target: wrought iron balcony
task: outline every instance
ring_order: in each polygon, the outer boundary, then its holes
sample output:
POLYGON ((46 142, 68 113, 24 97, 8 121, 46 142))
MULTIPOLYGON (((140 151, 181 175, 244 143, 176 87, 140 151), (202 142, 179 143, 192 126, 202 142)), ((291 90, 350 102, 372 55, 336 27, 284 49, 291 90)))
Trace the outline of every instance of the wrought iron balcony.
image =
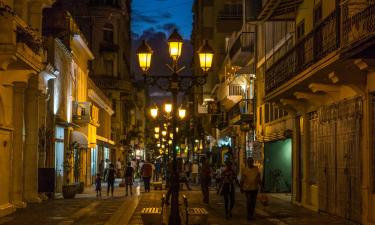
POLYGON ((349 47, 359 44, 364 41, 368 40, 370 38, 375 36, 375 27, 374 23, 375 19, 375 1, 373 0, 368 1, 368 3, 358 4, 358 2, 351 0, 345 1, 345 3, 341 5, 341 14, 343 19, 342 24, 341 47, 349 47))
POLYGON ((229 51, 229 54, 232 64, 236 66, 240 66, 242 67, 246 65, 254 55, 255 45, 255 32, 241 32, 231 47, 229 51))
POLYGON ((339 17, 338 10, 336 10, 327 17, 309 33, 303 38, 292 48, 287 52, 272 65, 266 69, 265 87, 266 95, 275 89, 284 84, 304 70, 326 56, 339 48, 340 38, 340 34, 338 25, 339 21, 339 17))
POLYGON ((239 125, 244 122, 248 122, 252 120, 253 119, 254 107, 254 101, 251 99, 243 99, 239 102, 228 111, 228 119, 231 125, 239 125))
POLYGON ((119 50, 119 45, 111 43, 106 42, 102 42, 101 44, 100 42, 100 52, 118 52, 119 50))
POLYGON ((132 87, 131 81, 119 79, 114 77, 102 76, 93 76, 91 78, 98 87, 102 89, 116 89, 125 91, 130 92, 132 87))
MULTIPOLYGON (((291 20, 295 18, 296 13, 295 13, 298 7, 303 1, 304 0, 262 0, 262 8, 259 14, 258 19, 259 20, 291 20)), ((259 0, 254 0, 257 1, 261 1, 259 0)))
POLYGON ((73 122, 77 124, 86 124, 91 122, 91 103, 89 102, 74 102, 73 105, 73 122))
POLYGON ((29 26, 19 17, 16 14, 11 7, 1 2, 0 3, 0 16, 1 18, 0 23, 8 24, 9 25, 4 27, 8 28, 12 27, 11 28, 15 27, 17 29, 7 32, 5 30, 3 35, 15 35, 15 38, 11 37, 2 39, 5 40, 16 40, 16 43, 10 43, 12 42, 4 43, 0 43, 1 44, 10 44, 23 43, 36 55, 40 55, 43 45, 43 40, 41 36, 37 32, 37 30, 29 26))

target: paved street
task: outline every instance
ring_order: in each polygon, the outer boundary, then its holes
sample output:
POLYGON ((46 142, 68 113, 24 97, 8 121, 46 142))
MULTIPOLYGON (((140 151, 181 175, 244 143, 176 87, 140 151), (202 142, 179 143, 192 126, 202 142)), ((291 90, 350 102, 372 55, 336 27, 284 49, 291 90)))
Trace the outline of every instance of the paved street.
MULTIPOLYGON (((88 189, 82 194, 71 200, 59 199, 48 201, 38 204, 29 204, 27 208, 18 210, 15 214, 0 219, 1 225, 91 225, 97 225, 101 224, 112 225, 123 225, 127 224, 134 225, 142 224, 140 212, 143 207, 160 207, 161 203, 160 199, 165 191, 153 191, 150 193, 142 193, 137 187, 137 193, 130 197, 124 197, 124 188, 117 187, 114 198, 107 198, 104 191, 102 199, 96 198, 93 188, 88 189)), ((319 224, 350 225, 350 223, 338 218, 326 215, 319 214, 288 203, 278 198, 270 197, 270 202, 269 206, 263 206, 258 204, 256 211, 256 220, 250 224, 265 225, 312 225, 319 224)), ((201 194, 198 186, 194 186, 192 191, 182 191, 188 198, 191 207, 203 207, 207 209, 209 213, 209 224, 213 225, 218 224, 222 225, 243 224, 249 224, 245 219, 245 204, 243 196, 239 193, 236 197, 236 204, 233 213, 233 219, 226 220, 224 214, 224 205, 222 197, 217 195, 213 189, 210 194, 210 205, 203 204, 201 200, 201 194)), ((167 222, 168 207, 164 207, 164 222, 167 222)))

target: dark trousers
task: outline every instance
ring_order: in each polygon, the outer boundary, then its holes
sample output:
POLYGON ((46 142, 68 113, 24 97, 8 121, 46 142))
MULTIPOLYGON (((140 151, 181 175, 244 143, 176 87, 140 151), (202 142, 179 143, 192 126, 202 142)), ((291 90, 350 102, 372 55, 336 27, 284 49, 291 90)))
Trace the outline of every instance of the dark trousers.
POLYGON ((223 193, 225 205, 225 211, 226 215, 231 212, 234 206, 235 202, 235 195, 234 184, 228 183, 224 183, 223 186, 223 193))
POLYGON ((201 183, 201 187, 203 198, 203 202, 205 203, 209 203, 209 181, 207 180, 203 180, 202 178, 201 183))
POLYGON ((256 203, 258 190, 254 190, 250 191, 245 191, 246 198, 247 212, 247 219, 252 219, 254 216, 255 207, 256 203))
POLYGON ((109 192, 111 188, 111 194, 113 197, 114 185, 114 180, 108 180, 107 185, 108 183, 107 188, 107 195, 109 195, 109 192))
POLYGON ((151 177, 143 177, 144 184, 145 192, 150 192, 150 181, 151 177))

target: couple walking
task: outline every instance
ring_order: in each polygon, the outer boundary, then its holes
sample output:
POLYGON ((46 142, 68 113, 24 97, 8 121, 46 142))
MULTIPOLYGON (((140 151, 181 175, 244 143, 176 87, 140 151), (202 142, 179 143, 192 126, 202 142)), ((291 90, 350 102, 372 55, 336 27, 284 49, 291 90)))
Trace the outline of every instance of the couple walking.
MULTIPOLYGON (((241 192, 245 194, 246 198, 247 214, 247 219, 250 220, 254 219, 254 214, 256 201, 257 197, 258 189, 261 183, 259 170, 254 164, 253 158, 249 157, 247 160, 247 167, 242 171, 241 179, 239 184, 241 192)), ((225 214, 227 219, 232 217, 232 210, 234 206, 235 202, 235 184, 237 181, 235 170, 234 172, 231 161, 227 161, 225 169, 221 173, 221 184, 219 192, 224 197, 225 207, 225 214)))

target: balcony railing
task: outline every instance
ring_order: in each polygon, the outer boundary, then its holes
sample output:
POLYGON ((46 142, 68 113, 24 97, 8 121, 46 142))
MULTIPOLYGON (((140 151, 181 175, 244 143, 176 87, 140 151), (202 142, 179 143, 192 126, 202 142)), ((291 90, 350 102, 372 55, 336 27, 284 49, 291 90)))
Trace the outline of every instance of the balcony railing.
POLYGON ((266 93, 269 93, 288 81, 307 68, 334 51, 338 49, 339 45, 339 30, 338 26, 339 20, 339 15, 337 10, 335 10, 301 40, 297 42, 297 44, 282 57, 266 70, 266 85, 265 89, 266 93))
POLYGON ((363 5, 354 4, 353 1, 346 1, 341 7, 341 12, 343 20, 342 23, 342 35, 341 44, 343 47, 348 46, 355 42, 359 42, 375 35, 375 0, 371 0, 363 5))
POLYGON ((102 89, 118 89, 127 91, 131 91, 131 85, 130 81, 124 80, 122 80, 115 78, 103 76, 99 76, 95 77, 95 76, 91 78, 98 87, 102 89))
POLYGON ((237 117, 239 118, 239 122, 242 120, 247 120, 251 119, 250 115, 252 115, 254 110, 253 109, 254 107, 253 102, 254 104, 253 100, 249 99, 244 99, 240 101, 235 105, 228 111, 228 117, 229 121, 231 121, 237 117))
POLYGON ((106 42, 102 42, 101 44, 100 42, 100 52, 118 52, 119 50, 119 46, 116 44, 106 42))
MULTIPOLYGON (((23 43, 28 47, 37 55, 39 55, 43 46, 43 40, 41 36, 37 33, 37 30, 29 26, 19 17, 16 14, 11 7, 1 2, 0 3, 0 17, 2 17, 6 18, 7 22, 13 23, 14 24, 16 28, 15 32, 16 38, 16 42, 19 43, 23 43)), ((6 22, 2 20, 1 22, 6 22)))
POLYGON ((229 51, 229 55, 233 62, 234 60, 235 62, 234 58, 238 58, 241 62, 244 61, 248 62, 249 60, 249 56, 254 52, 255 48, 255 33, 253 32, 242 32, 237 38, 231 47, 229 51))

